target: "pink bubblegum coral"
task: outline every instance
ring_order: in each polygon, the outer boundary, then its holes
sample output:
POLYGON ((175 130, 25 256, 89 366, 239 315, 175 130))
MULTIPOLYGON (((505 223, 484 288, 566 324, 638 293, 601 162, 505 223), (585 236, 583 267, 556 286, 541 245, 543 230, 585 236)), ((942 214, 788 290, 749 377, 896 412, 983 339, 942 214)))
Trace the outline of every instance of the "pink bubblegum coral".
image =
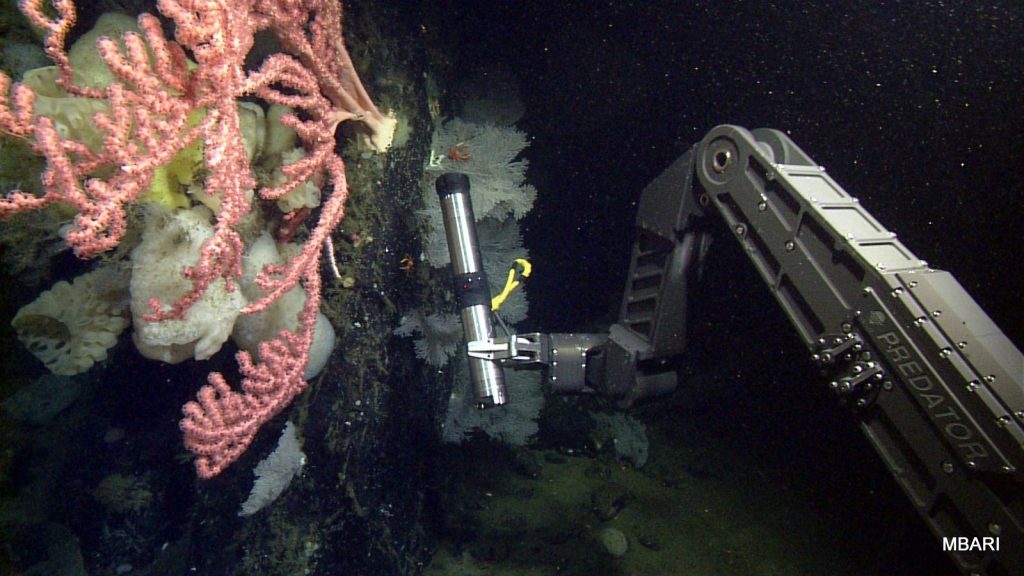
POLYGON ((195 401, 185 404, 181 424, 186 446, 196 454, 197 473, 206 479, 219 473, 245 451, 261 425, 285 408, 306 386, 303 377, 320 302, 320 261, 322 248, 343 217, 347 188, 344 164, 335 150, 334 130, 341 121, 358 120, 369 129, 371 144, 381 151, 388 147, 395 123, 372 104, 354 69, 342 38, 341 9, 338 0, 157 0, 158 11, 175 22, 175 42, 167 39, 157 18, 145 13, 138 20, 142 35, 125 33, 123 50, 110 38, 102 38, 96 47, 116 79, 105 90, 76 85, 63 43, 76 18, 73 0, 52 0, 57 18, 45 15, 41 0, 23 0, 21 8, 46 34, 45 49, 60 71, 58 84, 71 95, 105 101, 108 112, 94 114, 93 123, 104 135, 102 148, 96 152, 73 140, 61 139, 51 119, 33 114, 34 93, 25 85, 10 86, 10 80, 0 73, 0 130, 29 141, 35 151, 47 159, 42 197, 15 191, 0 199, 0 218, 61 202, 76 209, 75 221, 65 240, 80 257, 87 258, 118 245, 126 230, 126 211, 152 183, 154 172, 195 141, 202 141, 206 169, 205 192, 220 199, 214 234, 203 244, 197 264, 181 271, 193 283, 190 291, 174 303, 151 302, 150 322, 181 318, 215 280, 224 279, 230 289, 242 274, 243 245, 237 226, 253 207, 247 192, 256 185, 246 156, 237 107, 237 99, 252 95, 302 112, 284 116, 281 122, 295 130, 307 156, 282 168, 285 184, 259 190, 259 198, 272 202, 317 174, 326 174, 332 188, 316 224, 298 256, 281 265, 266 266, 256 277, 264 296, 248 305, 242 313, 261 312, 298 284, 307 296, 295 331, 286 331, 259 346, 259 363, 243 350, 237 357, 244 378, 239 392, 231 388, 221 374, 213 373, 195 401), (268 30, 278 37, 284 52, 269 56, 256 71, 245 70, 244 60, 260 30, 268 30), (206 111, 199 122, 189 119, 194 110, 206 111), (186 52, 196 61, 190 66, 186 52))

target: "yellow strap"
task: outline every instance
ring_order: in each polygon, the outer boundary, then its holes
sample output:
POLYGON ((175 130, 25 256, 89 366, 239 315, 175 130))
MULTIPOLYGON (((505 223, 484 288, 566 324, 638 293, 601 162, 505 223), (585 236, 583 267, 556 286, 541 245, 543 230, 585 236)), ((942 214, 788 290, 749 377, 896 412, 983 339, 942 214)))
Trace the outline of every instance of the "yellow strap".
POLYGON ((520 258, 515 260, 509 270, 506 284, 502 292, 492 298, 491 307, 492 311, 497 311, 504 303, 511 294, 521 283, 515 278, 517 270, 515 265, 518 264, 522 269, 520 273, 521 277, 529 277, 532 271, 532 265, 528 260, 520 258))

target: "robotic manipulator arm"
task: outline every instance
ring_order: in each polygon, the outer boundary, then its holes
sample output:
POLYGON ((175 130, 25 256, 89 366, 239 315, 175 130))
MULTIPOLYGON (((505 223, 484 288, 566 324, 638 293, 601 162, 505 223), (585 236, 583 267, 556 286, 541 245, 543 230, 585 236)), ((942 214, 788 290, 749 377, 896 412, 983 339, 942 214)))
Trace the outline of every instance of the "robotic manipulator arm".
POLYGON ((511 334, 490 310, 490 298, 477 244, 467 176, 445 173, 437 181, 466 339, 471 377, 481 406, 506 403, 502 367, 544 366, 553 392, 590 392, 613 398, 622 407, 672 391, 676 385, 675 360, 684 352, 688 284, 696 279, 709 244, 709 221, 724 220, 822 370, 829 387, 852 408, 861 428, 920 514, 965 575, 1024 574, 1024 357, 950 273, 929 268, 781 131, 723 125, 715 128, 642 191, 636 233, 619 319, 606 334, 511 334))

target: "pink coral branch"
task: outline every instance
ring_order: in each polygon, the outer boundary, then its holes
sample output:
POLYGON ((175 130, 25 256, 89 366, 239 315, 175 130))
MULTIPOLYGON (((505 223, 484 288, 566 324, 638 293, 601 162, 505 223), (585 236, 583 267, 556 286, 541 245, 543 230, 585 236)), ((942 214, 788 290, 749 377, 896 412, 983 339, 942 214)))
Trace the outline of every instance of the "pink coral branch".
POLYGON ((103 96, 101 91, 78 86, 74 83, 72 69, 66 52, 64 48, 67 35, 75 24, 77 17, 73 0, 51 0, 52 4, 57 13, 57 17, 52 19, 47 16, 46 11, 43 7, 43 0, 22 0, 20 7, 22 11, 33 24, 45 32, 44 51, 57 67, 59 71, 58 85, 70 93, 81 96, 98 98, 103 96))
POLYGON ((186 294, 173 303, 151 302, 150 322, 180 318, 221 278, 230 290, 242 273, 243 242, 237 228, 253 207, 248 191, 255 187, 241 133, 237 101, 251 95, 298 110, 281 121, 293 128, 306 149, 306 157, 283 167, 286 183, 259 191, 260 200, 272 201, 318 174, 325 173, 333 188, 300 255, 279 266, 267 266, 256 278, 265 295, 245 307, 244 313, 261 312, 298 285, 307 294, 296 328, 258 345, 258 363, 245 351, 237 356, 243 380, 237 391, 218 373, 211 374, 195 400, 185 405, 181 425, 186 446, 195 453, 197 474, 205 478, 218 474, 245 450, 261 425, 285 408, 307 386, 303 380, 321 297, 320 261, 322 248, 343 217, 347 191, 344 164, 335 151, 334 131, 340 122, 354 118, 368 126, 371 143, 382 152, 389 145, 394 122, 374 105, 356 74, 342 36, 339 0, 157 0, 158 10, 175 24, 175 41, 167 39, 157 18, 146 13, 139 17, 140 34, 125 34, 123 49, 111 39, 100 39, 96 48, 116 79, 105 90, 76 85, 64 44, 76 18, 72 0, 51 0, 58 16, 47 17, 41 0, 22 0, 21 9, 46 33, 45 50, 60 70, 59 86, 74 95, 104 102, 106 111, 93 115, 93 122, 103 135, 102 149, 94 152, 75 140, 62 140, 50 119, 33 115, 33 92, 0 74, 0 130, 29 141, 36 152, 48 159, 40 197, 15 191, 0 198, 0 219, 55 203, 70 205, 78 212, 65 240, 81 258, 91 257, 117 245, 127 230, 127 211, 149 187, 155 171, 192 143, 202 141, 206 171, 204 192, 220 201, 213 235, 203 243, 197 263, 181 272, 193 284, 186 294), (287 53, 270 56, 256 71, 246 71, 244 61, 259 30, 271 30, 287 53), (188 120, 196 109, 206 113, 195 125, 188 120), (196 60, 190 67, 186 52, 196 60))

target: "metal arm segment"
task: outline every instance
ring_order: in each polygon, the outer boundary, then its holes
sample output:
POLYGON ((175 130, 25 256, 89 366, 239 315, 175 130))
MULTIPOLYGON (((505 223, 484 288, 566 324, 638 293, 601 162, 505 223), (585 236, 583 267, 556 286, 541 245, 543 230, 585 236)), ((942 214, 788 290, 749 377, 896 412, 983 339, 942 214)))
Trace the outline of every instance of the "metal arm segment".
POLYGON ((904 246, 786 136, 774 130, 747 131, 735 126, 718 126, 702 140, 695 159, 700 186, 693 192, 707 195, 753 263, 819 364, 832 370, 831 387, 857 409, 861 427, 929 526, 939 537, 999 537, 1001 549, 952 553, 964 573, 1019 574, 1024 572, 1024 357, 949 273, 932 269, 904 246))
POLYGON ((940 538, 998 539, 999 546, 950 552, 964 574, 999 576, 1024 573, 1024 357, 949 272, 932 269, 912 253, 782 132, 722 125, 716 128, 645 188, 638 208, 637 231, 619 320, 607 335, 539 334, 469 337, 470 361, 490 366, 545 365, 555 392, 590 391, 618 399, 621 407, 674 389, 677 375, 670 361, 684 352, 688 284, 698 277, 710 241, 707 212, 719 213, 811 352, 811 359, 830 374, 829 387, 856 412, 862 429, 930 528, 940 538))

